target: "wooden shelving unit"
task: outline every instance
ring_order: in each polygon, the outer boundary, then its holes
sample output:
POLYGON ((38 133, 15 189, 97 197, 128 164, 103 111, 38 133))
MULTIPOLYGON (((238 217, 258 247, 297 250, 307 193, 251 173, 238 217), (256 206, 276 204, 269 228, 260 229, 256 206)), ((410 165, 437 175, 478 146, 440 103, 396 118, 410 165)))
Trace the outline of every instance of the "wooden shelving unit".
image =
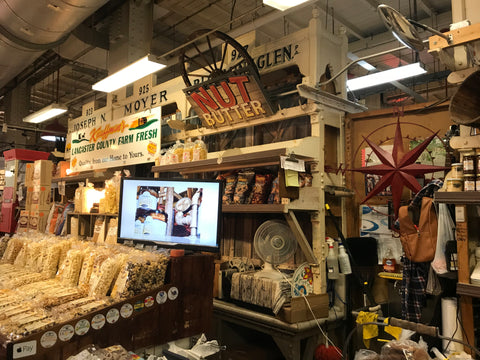
POLYGON ((444 203, 458 205, 480 205, 480 192, 467 192, 463 191, 461 192, 436 192, 434 200, 438 203, 444 203))
MULTIPOLYGON (((472 206, 480 205, 480 192, 436 192, 434 196, 434 202, 439 203, 451 204, 455 205, 456 234, 458 263, 458 274, 457 293, 461 295, 459 301, 462 317, 464 332, 464 341, 475 339, 474 334, 472 297, 480 298, 480 286, 470 284, 470 266, 469 261, 471 253, 471 248, 469 244, 474 235, 469 231, 468 224, 469 221, 467 207, 472 206)), ((479 236, 476 236, 477 241, 479 236)))
POLYGON ((95 224, 97 217, 105 217, 104 238, 107 235, 109 218, 117 218, 119 214, 95 213, 77 213, 73 212, 67 214, 67 233, 71 235, 71 218, 74 217, 78 218, 79 228, 83 228, 85 232, 84 234, 79 234, 79 236, 92 237, 94 232, 95 224))
MULTIPOLYGON (((167 165, 155 166, 151 167, 153 172, 179 172, 183 174, 188 174, 221 171, 253 167, 262 167, 278 165, 280 156, 289 154, 289 150, 285 148, 281 148, 279 149, 269 150, 252 153, 221 157, 211 158, 210 159, 167 165)), ((295 157, 308 163, 310 162, 314 162, 314 158, 295 154, 295 157)))
POLYGON ((460 283, 457 283, 457 294, 473 297, 480 298, 480 286, 471 284, 463 283, 458 282, 460 283))
POLYGON ((52 178, 52 183, 57 183, 63 181, 67 183, 75 183, 84 181, 87 179, 92 182, 96 182, 103 181, 108 178, 105 172, 91 171, 86 171, 88 172, 83 172, 78 174, 64 177, 56 178, 52 178))

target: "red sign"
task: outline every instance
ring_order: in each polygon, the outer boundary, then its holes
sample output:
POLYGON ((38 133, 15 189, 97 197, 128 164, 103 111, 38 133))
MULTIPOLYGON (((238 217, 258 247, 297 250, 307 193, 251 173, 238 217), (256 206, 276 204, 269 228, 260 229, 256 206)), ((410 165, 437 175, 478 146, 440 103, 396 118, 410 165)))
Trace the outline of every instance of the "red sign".
POLYGON ((263 92, 261 83, 253 75, 243 75, 233 76, 210 83, 202 84, 184 90, 187 94, 187 98, 198 115, 202 120, 205 126, 214 128, 215 127, 235 124, 262 117, 271 116, 273 112, 263 92))

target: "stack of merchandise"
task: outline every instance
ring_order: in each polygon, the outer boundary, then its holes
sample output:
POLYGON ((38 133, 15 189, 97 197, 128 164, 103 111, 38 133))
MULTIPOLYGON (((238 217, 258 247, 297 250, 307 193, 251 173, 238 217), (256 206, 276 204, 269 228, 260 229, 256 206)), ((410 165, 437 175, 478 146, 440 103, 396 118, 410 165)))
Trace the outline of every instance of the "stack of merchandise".
POLYGON ((52 162, 48 160, 38 160, 33 163, 26 164, 25 183, 27 190, 25 210, 21 211, 20 217, 18 223, 17 232, 25 232, 29 230, 39 231, 44 232, 46 227, 48 215, 50 210, 51 204, 50 200, 51 194, 52 172, 53 166, 52 162))
POLYGON ((14 340, 101 309, 111 304, 163 286, 169 257, 165 250, 148 252, 120 245, 99 246, 93 243, 35 233, 29 233, 0 238, 0 323, 0 335, 5 338, 14 340))

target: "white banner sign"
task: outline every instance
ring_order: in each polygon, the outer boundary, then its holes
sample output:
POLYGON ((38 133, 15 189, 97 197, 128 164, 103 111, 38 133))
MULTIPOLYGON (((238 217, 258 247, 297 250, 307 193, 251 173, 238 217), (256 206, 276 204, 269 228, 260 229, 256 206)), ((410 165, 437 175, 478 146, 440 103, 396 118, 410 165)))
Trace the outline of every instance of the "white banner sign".
POLYGON ((161 108, 156 108, 140 112, 130 116, 109 121, 98 121, 94 123, 86 121, 79 123, 73 130, 71 139, 71 153, 70 164, 73 172, 107 168, 142 163, 153 162, 158 155, 160 150, 161 131, 160 130, 161 108))

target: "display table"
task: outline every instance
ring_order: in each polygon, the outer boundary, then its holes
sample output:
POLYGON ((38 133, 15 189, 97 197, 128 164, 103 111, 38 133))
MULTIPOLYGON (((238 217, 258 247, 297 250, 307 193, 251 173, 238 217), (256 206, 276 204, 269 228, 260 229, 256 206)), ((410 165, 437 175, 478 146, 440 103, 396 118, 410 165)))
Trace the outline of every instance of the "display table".
MULTIPOLYGON (((342 317, 341 314, 327 318, 318 319, 318 325, 316 320, 307 321, 291 324, 280 320, 270 315, 264 314, 241 307, 234 304, 216 299, 213 299, 213 306, 214 317, 220 320, 220 328, 224 321, 267 334, 271 336, 287 360, 312 360, 315 348, 320 342, 321 333, 318 326, 329 322, 334 322, 342 317), (305 340, 304 344, 301 343, 305 340)), ((221 329, 217 332, 221 335, 221 329)), ((221 344, 221 339, 218 339, 221 344)))
POLYGON ((171 258, 164 286, 137 296, 118 302, 62 324, 57 324, 43 331, 26 336, 14 341, 0 339, 3 346, 0 346, 0 360, 9 359, 61 360, 78 353, 81 348, 89 344, 95 344, 102 347, 118 344, 129 350, 159 344, 205 332, 210 325, 212 314, 212 302, 213 282, 205 279, 212 279, 214 267, 212 255, 190 255, 176 258, 171 258))

